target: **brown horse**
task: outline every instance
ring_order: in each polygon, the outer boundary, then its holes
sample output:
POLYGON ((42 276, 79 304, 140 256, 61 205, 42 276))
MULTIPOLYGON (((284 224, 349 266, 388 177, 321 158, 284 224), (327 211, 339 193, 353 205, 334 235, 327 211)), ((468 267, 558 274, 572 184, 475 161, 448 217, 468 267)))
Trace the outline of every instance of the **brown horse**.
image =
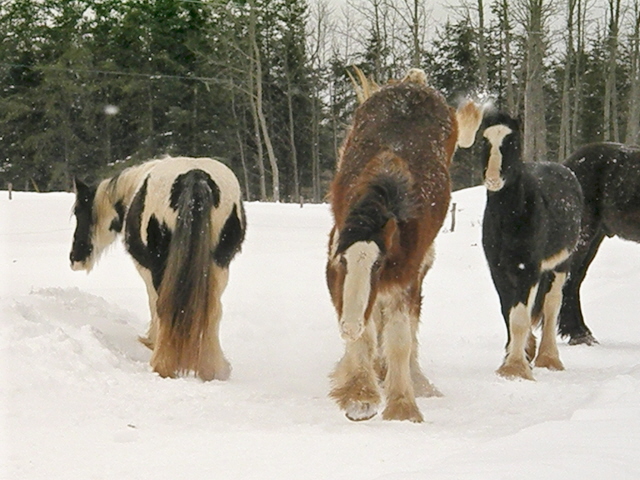
MULTIPOLYGON (((356 111, 352 127, 345 141, 330 193, 331 205, 335 223, 330 235, 326 277, 332 300, 338 315, 341 334, 346 343, 346 352, 332 374, 333 387, 330 394, 351 420, 367 420, 376 414, 383 399, 378 384, 382 380, 386 398, 386 407, 382 413, 383 419, 421 422, 423 418, 415 402, 415 395, 430 396, 439 394, 423 374, 419 366, 417 332, 420 314, 422 281, 434 258, 433 242, 446 216, 450 198, 449 164, 457 145, 467 147, 472 144, 482 117, 481 110, 470 101, 457 112, 450 108, 441 94, 427 85, 424 72, 413 68, 402 81, 387 85, 370 94, 356 111)), ((370 92, 365 78, 360 75, 363 86, 359 92, 370 92)))

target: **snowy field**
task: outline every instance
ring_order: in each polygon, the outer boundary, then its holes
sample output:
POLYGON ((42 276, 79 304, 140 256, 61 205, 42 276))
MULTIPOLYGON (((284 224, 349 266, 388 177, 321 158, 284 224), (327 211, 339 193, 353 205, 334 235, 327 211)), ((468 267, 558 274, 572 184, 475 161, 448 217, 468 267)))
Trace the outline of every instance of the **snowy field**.
POLYGON ((441 398, 418 399, 425 423, 385 422, 378 417, 363 423, 350 423, 328 397, 328 375, 343 349, 324 280, 325 247, 331 221, 327 205, 247 204, 248 235, 242 252, 231 265, 230 284, 223 298, 222 345, 234 368, 230 381, 203 383, 193 378, 162 379, 149 370, 150 352, 135 339, 147 329, 148 309, 144 285, 119 243, 89 275, 69 270, 68 256, 74 224, 71 214, 73 195, 64 193, 37 194, 17 192, 9 202, 7 192, 0 192, 0 246, 2 264, 0 309, 1 479, 66 479, 224 479, 385 480, 430 479, 480 480, 521 479, 640 479, 640 246, 615 239, 605 240, 583 287, 585 318, 601 345, 569 347, 563 340, 559 346, 566 372, 534 371, 536 381, 508 381, 494 375, 502 359, 506 331, 479 241, 485 190, 476 188, 454 193, 458 211, 455 232, 449 233, 450 219, 437 240, 437 261, 425 280, 420 359, 427 376, 445 395, 441 398))

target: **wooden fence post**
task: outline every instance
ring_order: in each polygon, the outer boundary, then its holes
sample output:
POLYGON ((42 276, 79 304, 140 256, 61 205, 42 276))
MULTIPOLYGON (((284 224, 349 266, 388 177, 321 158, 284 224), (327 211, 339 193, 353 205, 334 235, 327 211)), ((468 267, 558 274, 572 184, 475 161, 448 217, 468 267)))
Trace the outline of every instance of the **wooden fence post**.
POLYGON ((451 213, 451 225, 450 232, 454 232, 455 228, 456 220, 456 215, 457 205, 455 202, 452 204, 451 213))

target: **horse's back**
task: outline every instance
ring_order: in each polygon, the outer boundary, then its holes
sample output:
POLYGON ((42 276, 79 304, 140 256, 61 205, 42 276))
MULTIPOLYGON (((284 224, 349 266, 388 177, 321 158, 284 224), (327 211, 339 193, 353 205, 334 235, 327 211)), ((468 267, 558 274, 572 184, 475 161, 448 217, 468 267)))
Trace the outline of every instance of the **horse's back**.
POLYGON ((636 242, 640 241, 640 148, 609 142, 587 144, 568 157, 565 163, 576 175, 582 187, 585 200, 585 220, 601 224, 607 236, 617 235, 636 242))
POLYGON ((411 170, 419 173, 427 167, 443 165, 447 166, 455 145, 455 138, 449 147, 454 131, 454 114, 440 93, 429 87, 412 83, 401 83, 386 87, 377 92, 357 109, 353 129, 345 147, 344 155, 354 168, 360 168, 380 151, 389 150, 406 160, 411 170))
POLYGON ((583 202, 581 186, 573 172, 561 164, 549 162, 532 162, 526 164, 526 169, 533 177, 540 200, 539 205, 540 211, 544 213, 545 223, 544 232, 547 238, 548 254, 552 254, 564 248, 573 249, 579 236, 583 202))
POLYGON ((454 114, 442 95, 430 87, 408 82, 386 86, 374 94, 357 109, 352 130, 346 139, 332 188, 332 202, 337 221, 341 215, 335 209, 336 204, 343 207, 362 194, 362 186, 374 181, 381 175, 390 175, 404 178, 414 206, 412 210, 416 217, 427 215, 437 222, 444 219, 450 196, 450 179, 448 167, 456 142, 454 114))
POLYGON ((210 183, 217 196, 216 208, 211 212, 214 217, 226 217, 240 201, 241 191, 237 178, 229 168, 221 162, 213 159, 206 158, 169 157, 156 162, 147 174, 148 181, 147 198, 148 205, 152 209, 173 227, 176 214, 175 210, 172 206, 172 198, 179 194, 181 187, 181 180, 186 173, 197 171, 203 171, 210 179, 210 183))

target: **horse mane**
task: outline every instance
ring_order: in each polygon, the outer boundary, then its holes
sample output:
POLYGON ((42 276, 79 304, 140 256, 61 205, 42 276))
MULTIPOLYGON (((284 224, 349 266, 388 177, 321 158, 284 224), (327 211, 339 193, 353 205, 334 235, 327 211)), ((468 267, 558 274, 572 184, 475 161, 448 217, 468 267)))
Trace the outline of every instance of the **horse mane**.
POLYGON ((496 110, 488 110, 484 115, 481 127, 482 131, 483 130, 492 126, 497 125, 505 125, 509 127, 514 133, 519 133, 521 128, 520 121, 516 118, 514 118, 507 113, 502 111, 496 110))
POLYGON ((151 169, 156 165, 159 160, 152 160, 139 165, 130 167, 109 178, 103 180, 96 186, 93 204, 93 217, 94 231, 93 240, 96 263, 105 250, 115 239, 114 232, 119 234, 122 229, 126 212, 135 194, 151 169))

